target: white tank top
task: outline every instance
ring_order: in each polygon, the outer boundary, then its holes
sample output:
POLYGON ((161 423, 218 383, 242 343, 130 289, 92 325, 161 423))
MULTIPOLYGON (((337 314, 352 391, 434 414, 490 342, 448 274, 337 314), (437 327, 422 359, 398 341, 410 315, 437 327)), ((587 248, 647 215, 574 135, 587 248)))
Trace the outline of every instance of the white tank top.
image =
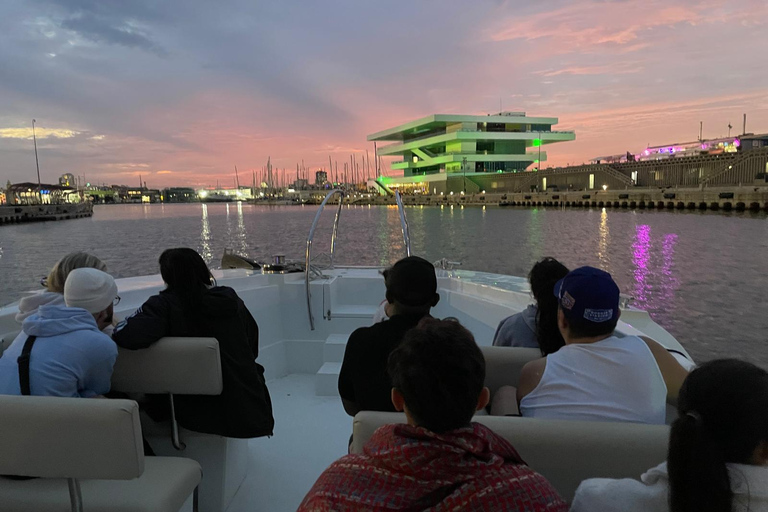
POLYGON ((651 424, 665 424, 667 389, 659 368, 647 344, 636 336, 612 337, 590 344, 570 344, 547 356, 545 370, 537 387, 520 401, 521 416, 551 419, 633 422, 651 424))

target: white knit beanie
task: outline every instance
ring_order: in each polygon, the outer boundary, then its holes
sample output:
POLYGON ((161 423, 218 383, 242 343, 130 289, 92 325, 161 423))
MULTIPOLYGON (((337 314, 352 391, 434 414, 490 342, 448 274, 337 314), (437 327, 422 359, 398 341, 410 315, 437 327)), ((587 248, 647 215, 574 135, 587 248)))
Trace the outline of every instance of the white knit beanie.
POLYGON ((117 296, 117 287, 112 276, 102 271, 92 268, 79 268, 71 271, 66 280, 64 288, 64 294, 65 302, 68 307, 75 307, 82 308, 91 313, 98 313, 108 308, 117 296))

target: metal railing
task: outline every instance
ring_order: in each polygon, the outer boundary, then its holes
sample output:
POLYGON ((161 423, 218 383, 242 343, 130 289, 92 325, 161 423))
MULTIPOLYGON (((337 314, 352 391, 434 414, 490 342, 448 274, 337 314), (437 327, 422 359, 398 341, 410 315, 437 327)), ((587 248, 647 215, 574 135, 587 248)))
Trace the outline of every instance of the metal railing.
MULTIPOLYGON (((330 268, 334 269, 334 260, 335 248, 338 232, 339 219, 345 192, 339 189, 334 189, 328 193, 320 205, 312 224, 307 240, 305 258, 305 275, 307 306, 308 316, 311 330, 315 330, 314 318, 312 310, 310 286, 311 260, 311 248, 316 228, 323 209, 332 196, 339 194, 339 203, 334 222, 331 240, 330 255, 330 268)), ((411 256, 411 251, 409 229, 401 197, 399 191, 395 191, 395 197, 397 202, 400 218, 406 256, 411 256)))
POLYGON ((404 241, 404 244, 406 253, 406 257, 411 256, 410 238, 408 225, 401 197, 399 191, 395 191, 395 196, 398 207, 400 217, 401 225, 401 229, 404 241))
POLYGON ((330 267, 332 270, 334 263, 334 256, 338 230, 338 225, 345 192, 339 189, 334 189, 328 193, 322 202, 314 219, 310 229, 306 244, 305 263, 306 294, 309 320, 311 330, 315 329, 311 304, 310 281, 311 259, 311 248, 316 228, 322 212, 326 204, 332 196, 339 193, 339 204, 334 221, 330 249, 330 267))

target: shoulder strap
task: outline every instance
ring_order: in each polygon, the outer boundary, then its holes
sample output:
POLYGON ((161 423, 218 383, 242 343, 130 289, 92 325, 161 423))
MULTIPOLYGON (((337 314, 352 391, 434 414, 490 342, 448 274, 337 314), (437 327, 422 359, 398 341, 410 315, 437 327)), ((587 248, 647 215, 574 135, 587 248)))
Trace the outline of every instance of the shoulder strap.
POLYGON ((18 358, 17 361, 19 372, 19 378, 21 394, 26 396, 31 395, 30 384, 30 356, 32 348, 36 340, 36 336, 29 336, 25 343, 21 354, 18 358))

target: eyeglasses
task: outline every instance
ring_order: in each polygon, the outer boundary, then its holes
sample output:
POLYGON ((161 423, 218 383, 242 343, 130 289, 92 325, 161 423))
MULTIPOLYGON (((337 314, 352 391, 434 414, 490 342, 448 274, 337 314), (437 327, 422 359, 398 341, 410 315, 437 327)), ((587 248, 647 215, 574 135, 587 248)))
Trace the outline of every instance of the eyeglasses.
POLYGON ((120 302, 121 298, 120 296, 116 296, 114 300, 113 301, 113 306, 117 306, 120 302))

